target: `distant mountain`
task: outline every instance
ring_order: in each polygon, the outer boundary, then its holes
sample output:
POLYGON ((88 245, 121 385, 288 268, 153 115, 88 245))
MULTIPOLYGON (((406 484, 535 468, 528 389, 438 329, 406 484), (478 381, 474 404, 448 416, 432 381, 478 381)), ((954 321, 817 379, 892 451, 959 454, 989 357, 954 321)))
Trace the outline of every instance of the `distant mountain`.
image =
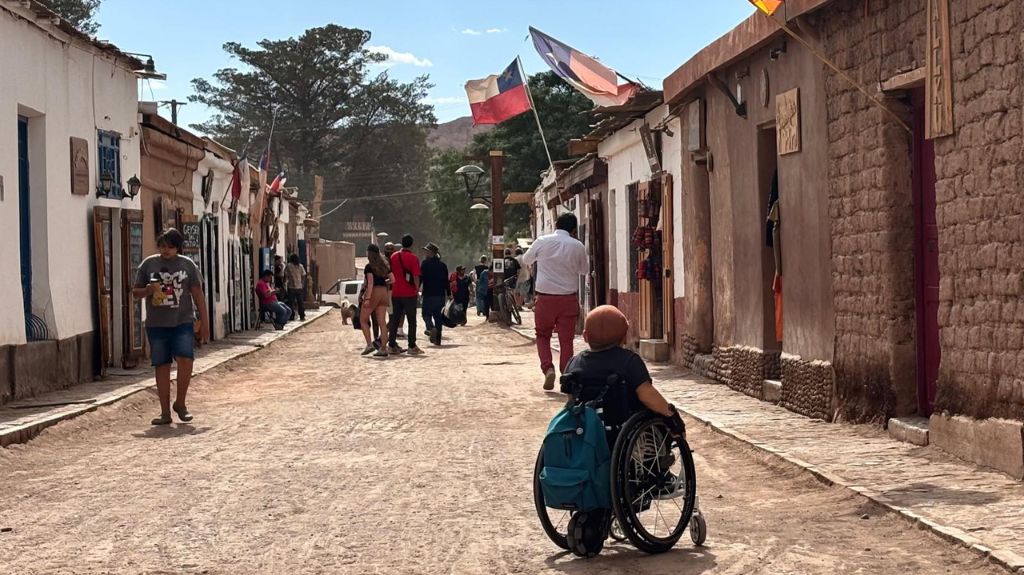
POLYGON ((488 131, 493 127, 489 125, 475 126, 471 117, 463 117, 452 121, 440 124, 428 135, 428 145, 432 148, 439 151, 456 150, 463 150, 469 145, 476 134, 488 131))

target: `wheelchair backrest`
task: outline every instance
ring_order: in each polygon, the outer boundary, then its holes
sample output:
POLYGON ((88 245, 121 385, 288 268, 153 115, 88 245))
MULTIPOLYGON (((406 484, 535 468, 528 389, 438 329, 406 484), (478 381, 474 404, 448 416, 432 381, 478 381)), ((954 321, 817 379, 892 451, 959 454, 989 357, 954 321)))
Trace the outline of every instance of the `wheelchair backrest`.
POLYGON ((633 392, 629 389, 623 376, 617 373, 599 374, 584 374, 577 372, 570 372, 562 375, 560 389, 569 396, 566 406, 577 405, 587 405, 597 411, 606 426, 613 427, 618 426, 625 422, 633 412, 636 401, 633 392))

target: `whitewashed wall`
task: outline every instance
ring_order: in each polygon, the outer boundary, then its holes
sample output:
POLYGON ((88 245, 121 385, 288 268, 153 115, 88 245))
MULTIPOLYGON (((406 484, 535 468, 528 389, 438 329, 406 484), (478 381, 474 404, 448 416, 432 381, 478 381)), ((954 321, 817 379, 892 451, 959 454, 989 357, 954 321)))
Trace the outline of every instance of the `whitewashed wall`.
MULTIPOLYGON (((17 115, 29 116, 33 245, 33 312, 46 320, 52 338, 63 339, 94 330, 92 271, 94 264, 91 246, 91 208, 98 203, 93 188, 88 196, 73 196, 70 191, 70 136, 80 137, 89 142, 90 174, 93 186, 98 185, 97 155, 97 129, 120 133, 122 184, 140 171, 136 78, 126 69, 81 40, 73 39, 43 20, 36 21, 19 4, 5 3, 0 8, 0 53, 7 55, 0 60, 0 173, 5 193, 0 204, 0 265, 12 275, 0 287, 0 345, 24 343, 25 336, 20 275, 17 115), (11 13, 28 16, 28 22, 15 18, 11 13)), ((103 200, 103 206, 139 208, 138 202, 103 200)))
POLYGON ((683 137, 680 120, 676 118, 668 122, 668 128, 675 136, 662 135, 662 156, 663 168, 672 175, 673 189, 673 234, 674 242, 672 270, 673 271, 674 297, 681 298, 685 296, 684 281, 683 232, 682 189, 683 179, 681 159, 681 152, 683 144, 683 137))

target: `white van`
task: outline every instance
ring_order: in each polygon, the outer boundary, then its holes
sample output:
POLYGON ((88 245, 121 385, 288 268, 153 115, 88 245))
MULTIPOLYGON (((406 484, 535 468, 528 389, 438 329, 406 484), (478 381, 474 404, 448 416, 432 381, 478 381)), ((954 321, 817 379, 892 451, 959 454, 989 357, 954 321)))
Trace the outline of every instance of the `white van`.
POLYGON ((322 301, 326 304, 332 305, 336 307, 340 307, 343 300, 347 301, 353 306, 359 306, 358 299, 364 280, 339 280, 321 296, 322 301))

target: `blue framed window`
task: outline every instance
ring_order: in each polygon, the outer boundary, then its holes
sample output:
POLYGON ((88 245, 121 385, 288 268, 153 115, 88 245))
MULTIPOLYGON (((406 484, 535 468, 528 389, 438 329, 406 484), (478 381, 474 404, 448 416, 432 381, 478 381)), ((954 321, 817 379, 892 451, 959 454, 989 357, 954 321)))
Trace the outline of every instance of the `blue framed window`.
MULTIPOLYGON (((109 198, 121 198, 123 195, 121 171, 120 137, 117 133, 102 131, 98 131, 98 160, 99 166, 98 175, 101 179, 104 174, 110 174, 112 182, 109 198)), ((101 184, 97 181, 97 187, 101 188, 101 184)))

